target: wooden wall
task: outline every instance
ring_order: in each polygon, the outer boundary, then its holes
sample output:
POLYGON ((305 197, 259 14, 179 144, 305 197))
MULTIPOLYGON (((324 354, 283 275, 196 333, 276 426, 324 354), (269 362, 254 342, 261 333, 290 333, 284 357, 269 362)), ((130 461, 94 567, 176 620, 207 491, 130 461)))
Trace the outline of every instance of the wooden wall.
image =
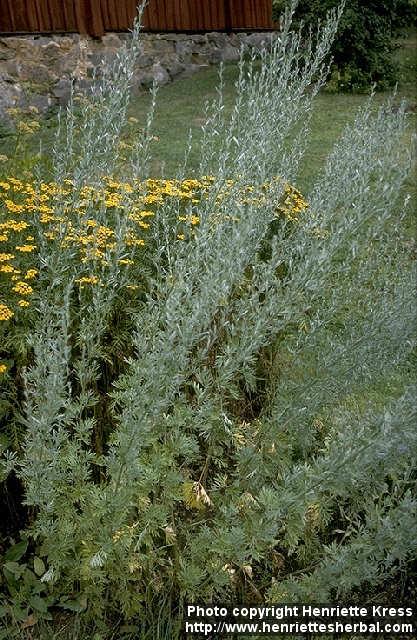
MULTIPOLYGON (((76 32, 99 36, 108 31, 127 31, 131 28, 136 11, 137 0, 0 0, 0 33, 31 33, 76 32)), ((163 32, 200 31, 260 30, 273 28, 272 17, 272 0, 150 0, 143 17, 143 31, 163 32)))

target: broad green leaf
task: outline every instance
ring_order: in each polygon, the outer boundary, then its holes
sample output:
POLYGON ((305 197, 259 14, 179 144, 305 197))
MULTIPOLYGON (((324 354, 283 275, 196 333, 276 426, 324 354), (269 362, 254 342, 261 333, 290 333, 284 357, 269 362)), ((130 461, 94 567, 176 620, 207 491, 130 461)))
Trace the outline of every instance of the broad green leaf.
POLYGON ((33 609, 41 613, 47 613, 47 605, 44 599, 36 595, 32 595, 29 599, 29 603, 33 609))
POLYGON ((28 546, 28 540, 22 540, 22 541, 14 545, 5 553, 4 558, 5 562, 12 562, 20 560, 27 550, 28 546))
POLYGON ((45 565, 42 559, 36 556, 34 558, 34 572, 35 572, 37 576, 42 576, 45 572, 45 565))

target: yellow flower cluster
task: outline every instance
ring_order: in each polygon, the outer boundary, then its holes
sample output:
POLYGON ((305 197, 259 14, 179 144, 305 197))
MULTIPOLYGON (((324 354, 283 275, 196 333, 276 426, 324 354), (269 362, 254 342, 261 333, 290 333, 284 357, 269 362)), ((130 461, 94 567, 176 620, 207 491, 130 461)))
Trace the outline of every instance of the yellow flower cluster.
POLYGON ((6 305, 2 303, 0 303, 0 321, 3 321, 8 320, 13 317, 14 314, 12 310, 6 305))
MULTIPOLYGON (((112 177, 104 177, 100 186, 85 185, 76 190, 71 180, 64 180, 62 185, 42 182, 38 185, 11 177, 0 179, 0 302, 0 320, 8 320, 17 312, 30 306, 30 297, 36 288, 38 244, 46 242, 57 242, 61 248, 70 248, 76 257, 79 272, 78 285, 82 288, 88 285, 100 285, 100 279, 96 274, 108 265, 110 256, 116 246, 116 234, 121 214, 125 221, 124 244, 130 248, 129 255, 118 260, 118 265, 128 268, 135 264, 146 243, 146 236, 157 210, 167 199, 173 198, 180 202, 180 213, 178 219, 177 240, 185 240, 192 235, 193 229, 199 225, 198 204, 206 197, 216 181, 213 176, 205 176, 200 179, 170 180, 150 179, 132 184, 118 181, 112 177), (29 280, 34 281, 33 286, 28 284, 29 280)), ((276 210, 277 214, 294 221, 308 206, 299 192, 290 185, 286 185, 283 197, 276 210)), ((250 186, 238 191, 241 204, 259 203, 270 198, 272 182, 257 190, 250 186)), ((236 184, 230 179, 216 197, 220 202, 236 184)), ((128 288, 133 291, 138 287, 131 283, 128 288)))

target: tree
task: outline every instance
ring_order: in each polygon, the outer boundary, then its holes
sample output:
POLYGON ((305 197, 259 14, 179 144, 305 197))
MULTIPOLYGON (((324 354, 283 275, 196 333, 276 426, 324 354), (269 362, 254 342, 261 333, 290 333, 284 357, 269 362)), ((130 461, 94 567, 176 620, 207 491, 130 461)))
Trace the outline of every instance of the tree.
MULTIPOLYGON (((417 11, 417 0, 350 0, 345 7, 338 34, 332 49, 334 65, 334 79, 340 91, 360 91, 368 89, 370 85, 375 84, 377 89, 383 90, 395 84, 398 70, 392 55, 396 47, 395 39, 403 32, 404 28, 416 21, 417 11)), ((340 4, 339 0, 299 0, 295 8, 294 19, 296 24, 302 22, 308 25, 316 24, 317 20, 323 20, 328 10, 340 4)), ((274 0, 274 10, 276 18, 292 3, 288 0, 274 0)))

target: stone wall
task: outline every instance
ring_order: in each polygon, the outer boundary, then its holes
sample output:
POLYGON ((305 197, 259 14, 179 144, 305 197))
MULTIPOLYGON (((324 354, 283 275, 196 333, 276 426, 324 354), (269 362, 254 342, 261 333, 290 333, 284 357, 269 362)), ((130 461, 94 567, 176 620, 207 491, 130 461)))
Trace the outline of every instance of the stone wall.
MULTIPOLYGON (((90 84, 93 70, 98 67, 103 58, 114 55, 123 42, 130 38, 130 34, 110 33, 98 40, 76 34, 67 35, 0 37, 0 118, 7 119, 7 108, 13 106, 23 107, 34 104, 43 114, 51 107, 65 103, 68 98, 72 77, 77 85, 82 88, 90 84)), ((179 77, 188 75, 221 61, 234 61, 238 59, 242 44, 251 47, 261 48, 267 46, 276 35, 272 33, 237 33, 229 34, 215 32, 204 34, 142 34, 142 50, 138 58, 134 81, 133 90, 138 91, 152 85, 154 80, 161 86, 179 77)))

